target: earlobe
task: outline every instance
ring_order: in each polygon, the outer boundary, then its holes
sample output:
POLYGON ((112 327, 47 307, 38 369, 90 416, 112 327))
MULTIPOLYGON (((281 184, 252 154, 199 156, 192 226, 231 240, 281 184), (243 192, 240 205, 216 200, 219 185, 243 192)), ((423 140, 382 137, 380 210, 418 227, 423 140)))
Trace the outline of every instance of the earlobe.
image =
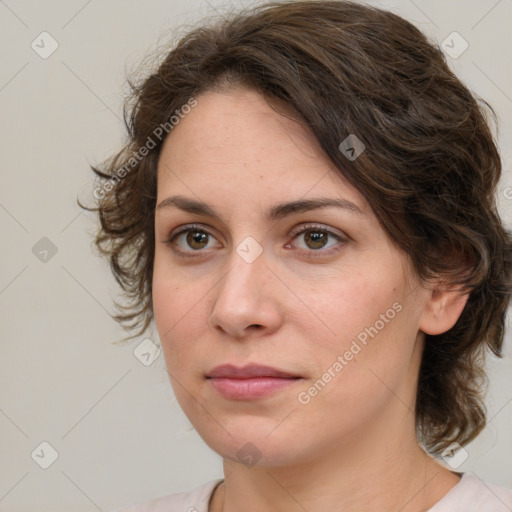
POLYGON ((469 297, 469 292, 459 287, 449 287, 446 285, 439 285, 432 289, 425 305, 419 326, 420 330, 426 334, 433 335, 441 334, 448 331, 455 325, 461 314, 466 304, 469 297))

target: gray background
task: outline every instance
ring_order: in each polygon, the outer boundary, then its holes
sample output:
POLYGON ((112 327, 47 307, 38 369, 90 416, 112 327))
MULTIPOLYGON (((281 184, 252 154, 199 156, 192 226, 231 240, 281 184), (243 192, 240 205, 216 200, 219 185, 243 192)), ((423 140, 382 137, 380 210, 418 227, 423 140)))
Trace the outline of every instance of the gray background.
MULTIPOLYGON (((187 489, 221 476, 221 459, 204 445, 179 408, 173 396, 161 356, 147 367, 132 353, 145 337, 158 342, 154 331, 122 346, 112 343, 125 334, 107 315, 117 291, 106 264, 90 248, 96 218, 79 210, 75 198, 90 201, 93 178, 87 164, 101 161, 119 147, 124 134, 121 118, 122 97, 126 89, 124 72, 133 72, 142 60, 176 35, 173 27, 193 23, 205 15, 250 3, 197 0, 182 1, 86 0, 58 1, 0 0, 0 43, 3 50, 0 71, 1 166, 0 215, 3 249, 0 253, 0 306, 2 314, 2 339, 0 359, 0 511, 106 511, 121 504, 187 489), (60 46, 45 60, 31 47, 32 40, 43 51, 50 50, 50 39, 41 40, 43 31, 50 33, 60 46), (41 467, 52 455, 44 440, 58 452, 58 458, 46 470, 41 467)), ((369 3, 385 6, 415 23, 439 44, 455 30, 470 44, 458 58, 448 58, 458 75, 497 110, 500 120, 499 139, 506 166, 499 194, 501 211, 508 225, 512 219, 511 137, 512 91, 511 0, 392 0, 369 3)), ((458 471, 472 471, 485 480, 512 487, 512 385, 510 332, 506 341, 506 359, 489 363, 491 384, 488 400, 490 425, 467 449, 468 458, 458 471)))

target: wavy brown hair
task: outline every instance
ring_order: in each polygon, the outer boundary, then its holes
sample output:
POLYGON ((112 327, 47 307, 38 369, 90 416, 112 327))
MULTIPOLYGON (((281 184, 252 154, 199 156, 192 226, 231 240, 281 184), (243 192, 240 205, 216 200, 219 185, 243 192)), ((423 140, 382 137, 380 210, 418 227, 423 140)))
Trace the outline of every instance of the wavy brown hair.
POLYGON ((494 111, 482 100, 477 100, 450 70, 441 51, 410 23, 390 12, 345 1, 289 1, 262 5, 201 26, 188 32, 172 49, 166 49, 163 60, 155 72, 133 87, 124 111, 129 141, 119 153, 93 170, 102 181, 94 190, 99 205, 87 209, 98 211, 101 226, 95 241, 101 253, 109 258, 112 271, 128 300, 113 317, 136 336, 145 331, 152 318, 152 280, 154 249, 154 220, 158 159, 164 138, 155 136, 164 125, 166 135, 186 112, 185 106, 208 90, 244 86, 287 105, 309 127, 338 169, 367 199, 380 223, 396 245, 409 254, 419 277, 426 281, 436 277, 470 291, 468 302, 455 326, 446 333, 426 337, 417 393, 416 412, 418 437, 431 453, 439 453, 454 441, 464 446, 485 427, 483 393, 485 388, 484 355, 488 350, 501 356, 506 308, 509 302, 512 253, 510 235, 504 230, 497 212, 494 196, 501 170, 500 158, 486 116, 494 111), (352 162, 339 149, 340 142, 350 135, 357 135, 367 149, 352 162))

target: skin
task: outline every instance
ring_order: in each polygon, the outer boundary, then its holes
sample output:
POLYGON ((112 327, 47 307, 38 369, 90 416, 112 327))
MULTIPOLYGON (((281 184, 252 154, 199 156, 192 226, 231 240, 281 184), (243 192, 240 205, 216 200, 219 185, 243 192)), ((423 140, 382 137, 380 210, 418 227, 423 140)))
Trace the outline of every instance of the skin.
POLYGON ((207 444, 223 457, 225 481, 217 489, 210 504, 210 511, 239 512, 322 510, 416 512, 434 506, 460 479, 435 461, 417 443, 413 411, 424 333, 439 334, 454 325, 468 297, 439 283, 427 287, 417 279, 407 255, 394 246, 361 194, 349 184, 322 151, 314 136, 300 123, 277 113, 262 96, 251 90, 236 88, 224 91, 207 92, 197 97, 198 105, 177 125, 166 139, 159 162, 153 292, 155 320, 174 392, 186 415, 207 444), (205 376, 215 366, 227 363, 241 366, 252 363, 276 367, 301 376, 287 388, 265 398, 249 401, 231 400, 220 395, 205 376), (402 309, 305 405, 297 397, 309 389, 350 348, 353 341, 398 302, 402 309), (279 203, 322 197, 349 200, 358 210, 330 207, 295 213, 278 220, 269 220, 264 213, 279 203), (184 211, 174 205, 159 206, 166 198, 177 195, 210 204, 221 218, 184 211), (250 235, 264 251, 250 264, 235 249, 250 235), (246 465, 236 454, 249 441, 257 465, 246 465), (168 243, 176 228, 190 225, 200 244, 183 234, 168 243), (310 241, 316 233, 317 245, 310 241))

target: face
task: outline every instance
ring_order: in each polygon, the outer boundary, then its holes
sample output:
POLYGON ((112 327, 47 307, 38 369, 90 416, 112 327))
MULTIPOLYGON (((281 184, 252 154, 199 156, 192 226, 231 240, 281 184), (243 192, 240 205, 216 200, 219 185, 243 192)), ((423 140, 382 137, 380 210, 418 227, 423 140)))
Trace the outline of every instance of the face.
POLYGON ((405 404, 413 408, 422 337, 418 329, 427 294, 423 286, 419 286, 406 255, 393 245, 361 194, 350 185, 324 154, 312 134, 300 124, 275 112, 258 93, 238 88, 228 93, 207 92, 197 98, 197 106, 175 127, 166 140, 159 160, 153 293, 155 319, 173 389, 184 412, 209 446, 225 458, 236 460, 249 455, 270 466, 298 463, 338 447, 347 446, 376 434, 376 429, 393 428, 410 415, 405 404))

